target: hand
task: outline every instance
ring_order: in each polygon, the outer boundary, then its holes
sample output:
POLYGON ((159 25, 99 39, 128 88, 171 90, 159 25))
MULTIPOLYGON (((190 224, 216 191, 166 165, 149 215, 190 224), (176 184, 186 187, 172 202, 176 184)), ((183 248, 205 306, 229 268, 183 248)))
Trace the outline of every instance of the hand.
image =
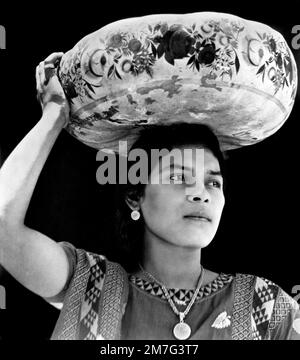
POLYGON ((58 52, 60 53, 53 53, 47 57, 44 61, 40 62, 36 69, 36 80, 37 96, 43 110, 43 114, 53 110, 55 107, 59 112, 59 116, 63 122, 65 127, 69 120, 69 114, 70 110, 69 105, 62 87, 56 74, 56 69, 55 65, 59 62, 63 54, 64 53, 58 52))

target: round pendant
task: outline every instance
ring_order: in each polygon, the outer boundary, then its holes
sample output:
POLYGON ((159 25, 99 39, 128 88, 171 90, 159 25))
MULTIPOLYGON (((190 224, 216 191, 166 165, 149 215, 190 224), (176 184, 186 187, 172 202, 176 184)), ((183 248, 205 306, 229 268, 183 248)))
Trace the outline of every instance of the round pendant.
POLYGON ((184 322, 179 322, 181 323, 176 324, 173 330, 173 333, 176 339, 181 340, 185 340, 189 338, 191 334, 191 329, 189 325, 184 322))

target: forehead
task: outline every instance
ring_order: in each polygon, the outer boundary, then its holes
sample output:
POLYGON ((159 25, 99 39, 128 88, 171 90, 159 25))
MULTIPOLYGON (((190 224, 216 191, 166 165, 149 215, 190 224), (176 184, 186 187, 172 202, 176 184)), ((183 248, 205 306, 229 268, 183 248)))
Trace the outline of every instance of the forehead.
POLYGON ((220 165, 218 160, 211 150, 200 146, 188 145, 184 146, 176 147, 164 155, 160 157, 159 161, 155 165, 154 169, 158 170, 158 168, 162 170, 167 169, 174 166, 179 167, 196 168, 200 170, 202 164, 203 170, 208 168, 215 171, 220 171, 220 165))

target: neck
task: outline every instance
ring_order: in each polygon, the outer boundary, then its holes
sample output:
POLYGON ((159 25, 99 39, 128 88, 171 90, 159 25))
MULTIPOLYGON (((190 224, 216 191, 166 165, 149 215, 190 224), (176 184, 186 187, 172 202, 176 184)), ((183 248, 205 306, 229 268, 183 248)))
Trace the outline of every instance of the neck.
POLYGON ((192 289, 196 288, 199 278, 201 270, 201 249, 187 248, 177 246, 169 243, 164 240, 147 236, 145 236, 144 243, 145 244, 143 261, 142 263, 143 269, 151 274, 168 288, 192 289))

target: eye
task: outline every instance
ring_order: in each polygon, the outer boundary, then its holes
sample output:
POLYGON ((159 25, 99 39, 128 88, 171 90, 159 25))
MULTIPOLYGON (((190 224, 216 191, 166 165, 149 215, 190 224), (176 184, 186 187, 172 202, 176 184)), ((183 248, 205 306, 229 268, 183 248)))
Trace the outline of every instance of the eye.
POLYGON ((185 181, 185 177, 184 174, 180 173, 181 174, 174 174, 170 175, 170 180, 177 182, 177 181, 179 182, 183 182, 185 181))
POLYGON ((222 188, 222 183, 220 181, 216 180, 210 180, 208 183, 209 185, 215 188, 222 188))

